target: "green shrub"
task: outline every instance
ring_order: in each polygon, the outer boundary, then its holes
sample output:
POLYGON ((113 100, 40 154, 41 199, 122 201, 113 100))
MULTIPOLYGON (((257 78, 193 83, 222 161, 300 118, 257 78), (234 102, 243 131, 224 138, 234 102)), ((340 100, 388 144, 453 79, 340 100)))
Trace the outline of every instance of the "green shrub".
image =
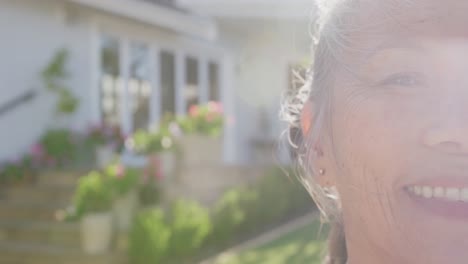
POLYGON ((118 164, 113 164, 109 166, 105 169, 104 174, 115 196, 120 197, 125 195, 136 188, 138 184, 140 174, 140 170, 133 168, 128 168, 120 163, 116 163, 118 164))
POLYGON ((171 256, 176 256, 182 258, 189 257, 201 247, 203 243, 210 233, 212 229, 212 224, 210 218, 209 211, 193 201, 179 200, 174 203, 171 208, 170 219, 169 218, 171 231, 170 246, 169 251, 171 256))
POLYGON ((150 206, 159 204, 162 195, 160 185, 155 182, 148 182, 141 186, 139 190, 139 198, 141 205, 146 206, 150 206))
POLYGON ((217 244, 228 244, 240 234, 248 234, 254 232, 262 231, 266 226, 274 224, 287 218, 294 214, 300 213, 314 206, 313 202, 309 195, 300 183, 294 179, 288 178, 283 170, 279 168, 275 168, 268 171, 266 175, 257 182, 247 188, 240 189, 236 189, 226 192, 216 205, 213 212, 213 217, 214 229, 209 242, 217 244))
POLYGON ((81 178, 78 185, 75 195, 74 200, 76 213, 76 217, 78 218, 90 213, 96 213, 105 212, 111 209, 112 203, 113 202, 112 195, 112 189, 108 185, 104 178, 100 173, 96 172, 92 172, 87 175, 81 178))
POLYGON ((70 131, 62 129, 64 130, 53 130, 49 131, 44 135, 40 141, 46 155, 49 159, 53 160, 55 164, 50 164, 61 166, 68 162, 75 157, 76 151, 76 147, 73 141, 73 135, 70 131))
POLYGON ((249 189, 234 189, 225 193, 215 206, 212 217, 213 217, 213 232, 210 238, 210 242, 219 245, 223 245, 231 242, 235 235, 239 233, 248 220, 251 206, 248 205, 256 202, 259 194, 254 191, 249 189))
POLYGON ((170 229, 165 220, 164 213, 158 209, 152 209, 138 214, 133 224, 129 237, 129 252, 130 262, 134 264, 164 263, 162 261, 168 257, 168 250, 171 233, 170 229))

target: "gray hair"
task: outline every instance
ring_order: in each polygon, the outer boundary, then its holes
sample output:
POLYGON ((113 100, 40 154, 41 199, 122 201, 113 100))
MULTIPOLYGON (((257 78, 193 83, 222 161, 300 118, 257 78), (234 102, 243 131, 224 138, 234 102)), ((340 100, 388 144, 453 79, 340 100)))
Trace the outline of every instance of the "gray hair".
POLYGON ((297 168, 302 182, 315 201, 324 220, 334 222, 329 235, 329 244, 326 262, 332 264, 336 263, 343 264, 347 262, 347 255, 344 231, 341 221, 341 215, 339 201, 335 190, 323 188, 315 182, 313 175, 317 175, 318 169, 313 166, 314 161, 317 157, 313 147, 315 143, 323 136, 326 128, 332 129, 328 122, 331 113, 332 87, 335 79, 333 74, 339 63, 339 53, 347 46, 346 35, 344 29, 346 14, 350 13, 356 0, 317 0, 317 9, 319 13, 315 23, 313 35, 313 45, 314 63, 307 72, 307 76, 298 80, 301 85, 291 91, 286 95, 281 112, 281 118, 289 124, 289 128, 285 133, 290 146, 296 151, 297 168), (309 100, 313 102, 314 110, 314 123, 308 135, 303 135, 301 127, 301 114, 304 106, 309 100))

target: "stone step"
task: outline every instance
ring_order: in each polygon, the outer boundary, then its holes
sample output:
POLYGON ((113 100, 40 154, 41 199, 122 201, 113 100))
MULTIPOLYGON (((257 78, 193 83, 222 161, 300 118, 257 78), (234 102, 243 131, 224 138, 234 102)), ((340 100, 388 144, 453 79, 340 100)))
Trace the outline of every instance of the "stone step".
POLYGON ((9 188, 0 190, 1 198, 9 201, 13 201, 26 202, 31 201, 45 203, 57 202, 64 203, 71 203, 76 187, 73 185, 53 186, 55 185, 38 185, 36 186, 29 186, 9 188))
POLYGON ((113 253, 112 252, 108 254, 91 256, 83 253, 78 249, 71 249, 66 247, 46 245, 37 243, 0 242, 0 264, 128 264, 124 255, 113 253))
POLYGON ((87 171, 49 171, 50 172, 45 172, 38 176, 37 185, 56 186, 73 186, 77 184, 80 177, 84 175, 90 171, 87 171))
POLYGON ((78 223, 39 222, 29 221, 0 221, 0 242, 34 243, 51 245, 54 246, 61 246, 73 248, 80 248, 80 231, 78 223))
POLYGON ((62 210, 68 206, 68 203, 62 203, 58 202, 52 203, 30 202, 10 201, 2 200, 0 203, 0 219, 5 220, 14 220, 19 221, 23 220, 28 221, 54 221, 57 219, 57 215, 58 211, 62 210))

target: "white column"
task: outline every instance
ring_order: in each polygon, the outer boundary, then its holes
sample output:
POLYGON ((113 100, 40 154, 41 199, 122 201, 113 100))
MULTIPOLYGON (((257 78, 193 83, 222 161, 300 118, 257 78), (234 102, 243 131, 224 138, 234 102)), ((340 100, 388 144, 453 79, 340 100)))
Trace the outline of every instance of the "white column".
POLYGON ((131 106, 131 102, 129 90, 130 68, 130 44, 128 38, 121 38, 120 51, 120 62, 119 66, 120 70, 120 85, 119 90, 120 94, 120 109, 121 121, 123 133, 129 135, 132 131, 132 123, 131 106))
POLYGON ((101 109, 101 83, 102 71, 101 48, 101 37, 96 23, 92 21, 91 30, 91 41, 90 45, 91 49, 90 60, 90 96, 90 120, 92 124, 98 124, 102 122, 101 109))
POLYGON ((201 56, 198 61, 198 77, 199 101, 202 105, 208 103, 209 99, 209 93, 210 89, 209 84, 209 64, 207 58, 203 56, 201 56))
POLYGON ((238 118, 235 114, 235 90, 234 92, 235 71, 234 58, 230 54, 226 54, 223 59, 220 63, 219 77, 220 93, 220 100, 222 104, 224 111, 226 121, 224 126, 223 141, 224 161, 230 164, 234 164, 237 162, 236 135, 236 129, 235 125, 238 118))
POLYGON ((160 49, 156 46, 151 46, 149 53, 149 67, 151 91, 150 106, 150 129, 155 130, 157 129, 161 119, 161 74, 160 53, 160 49))
POLYGON ((186 104, 187 104, 185 96, 186 80, 186 65, 185 54, 179 50, 175 55, 175 80, 176 114, 179 115, 186 115, 186 104))

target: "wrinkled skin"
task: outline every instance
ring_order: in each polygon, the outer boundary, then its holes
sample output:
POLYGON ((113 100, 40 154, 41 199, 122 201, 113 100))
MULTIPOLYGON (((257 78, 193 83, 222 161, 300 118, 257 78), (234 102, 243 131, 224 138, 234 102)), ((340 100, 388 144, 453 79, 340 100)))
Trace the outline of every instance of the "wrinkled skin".
MULTIPOLYGON (((333 185, 337 188, 342 206, 350 264, 393 264, 397 263, 420 264, 468 264, 468 216, 436 212, 421 205, 407 190, 408 186, 423 185, 468 188, 468 1, 448 1, 432 0, 414 1, 407 6, 381 10, 384 2, 388 5, 390 1, 374 1, 373 6, 357 8, 361 13, 353 19, 355 25, 363 27, 362 31, 351 35, 351 46, 344 50, 340 59, 344 67, 336 71, 332 94, 332 112, 329 119, 331 125, 317 144, 323 153, 314 166, 326 169, 326 174, 318 179, 321 184, 333 185), (375 18, 383 18, 378 23, 374 22, 375 18)), ((313 126, 314 107, 309 105, 303 112, 303 128, 313 126)), ((467 204, 450 210, 460 211, 468 210, 467 204)))

